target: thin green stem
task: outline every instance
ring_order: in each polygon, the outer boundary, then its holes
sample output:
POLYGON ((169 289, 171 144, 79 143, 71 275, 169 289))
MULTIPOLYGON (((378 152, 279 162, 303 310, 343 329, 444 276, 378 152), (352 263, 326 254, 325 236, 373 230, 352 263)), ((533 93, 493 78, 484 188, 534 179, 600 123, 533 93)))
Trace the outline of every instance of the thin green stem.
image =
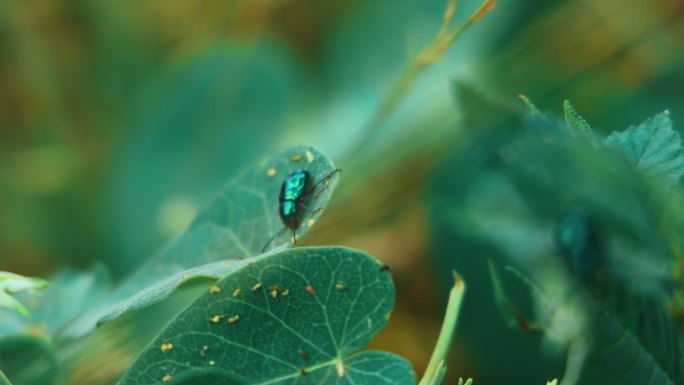
POLYGON ((446 369, 445 361, 447 356, 455 329, 465 289, 464 283, 460 276, 454 272, 454 285, 451 289, 442 328, 432 355, 422 379, 420 380, 419 385, 438 385, 445 373, 446 369))
POLYGON ((496 4, 496 0, 483 0, 479 8, 472 13, 468 18, 453 29, 449 29, 456 7, 456 0, 448 0, 441 26, 435 37, 408 65, 387 91, 377 110, 368 123, 363 135, 357 140, 356 145, 352 147, 351 153, 357 152, 378 136, 383 124, 394 112, 408 94, 415 80, 425 68, 439 60, 457 37, 469 27, 477 22, 486 14, 493 9, 496 4))

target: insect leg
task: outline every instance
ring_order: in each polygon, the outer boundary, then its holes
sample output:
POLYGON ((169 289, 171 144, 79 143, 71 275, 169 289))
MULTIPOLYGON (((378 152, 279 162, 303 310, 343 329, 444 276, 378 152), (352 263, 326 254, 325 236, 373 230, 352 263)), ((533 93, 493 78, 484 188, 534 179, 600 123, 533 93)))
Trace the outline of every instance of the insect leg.
POLYGON ((274 234, 264 246, 261 251, 261 253, 264 253, 270 244, 288 227, 283 227, 283 228, 274 234))
POLYGON ((289 228, 292 230, 293 237, 292 238, 294 244, 295 242, 296 244, 297 240, 295 229, 294 227, 289 228))
POLYGON ((317 196, 325 190, 322 190, 315 194, 314 193, 317 187, 321 184, 328 180, 334 175, 341 171, 341 169, 336 169, 331 171, 324 176, 319 180, 310 188, 308 192, 304 193, 301 197, 301 198, 305 198, 310 196, 313 195, 317 196))
POLYGON ((300 202, 297 202, 297 205, 302 208, 306 211, 311 214, 314 214, 320 212, 323 208, 312 209, 300 202))

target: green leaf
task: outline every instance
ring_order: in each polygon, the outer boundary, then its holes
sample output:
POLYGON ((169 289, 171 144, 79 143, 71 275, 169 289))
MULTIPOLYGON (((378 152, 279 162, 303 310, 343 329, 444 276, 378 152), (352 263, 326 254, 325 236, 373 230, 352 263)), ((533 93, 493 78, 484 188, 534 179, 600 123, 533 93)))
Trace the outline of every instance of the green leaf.
MULTIPOLYGON (((496 372, 476 373, 476 378, 491 382, 540 383, 562 372, 560 357, 546 354, 538 357, 540 337, 559 352, 569 345, 574 349, 586 341, 597 341, 596 345, 585 343, 583 359, 567 367, 563 384, 587 384, 587 380, 619 383, 625 371, 607 370, 609 360, 619 360, 621 351, 601 353, 605 347, 594 334, 603 333, 595 319, 611 315, 617 320, 611 333, 631 337, 635 345, 626 352, 634 359, 639 352, 643 361, 650 356, 659 370, 678 380, 681 372, 676 361, 682 354, 671 316, 656 311, 670 296, 672 255, 664 251, 662 228, 680 229, 684 221, 680 214, 671 215, 667 209, 679 200, 678 191, 661 194, 664 189, 602 146, 591 146, 549 121, 529 129, 513 122, 507 123, 504 130, 494 131, 489 127, 500 127, 494 120, 480 132, 490 132, 449 159, 434 177, 430 200, 435 242, 433 247, 441 269, 455 268, 470 280, 472 290, 495 300, 465 301, 461 326, 471 357, 497 367, 496 372), (498 302, 501 308, 519 307, 520 314, 533 315, 530 333, 523 335, 506 332, 504 321, 513 326, 515 317, 501 318, 492 303, 498 302), (510 267, 524 280, 511 280, 510 274, 493 277, 494 286, 482 287, 487 282, 485 261, 490 258, 510 267), (606 293, 624 291, 640 294, 643 303, 652 302, 647 309, 631 299, 608 301, 606 293), (588 373, 599 359, 606 360, 604 375, 592 379, 588 373), (553 238, 560 225, 578 225, 574 234, 553 238), (491 343, 501 347, 494 353, 482 354, 477 348, 491 343), (588 220, 564 221, 571 213, 579 213, 588 220), (456 243, 459 255, 473 255, 481 258, 458 258, 453 251, 456 243), (548 279, 540 279, 541 270, 553 270, 548 279), (573 251, 573 258, 561 255, 562 249, 573 251), (524 361, 537 363, 534 368, 518 369, 526 366, 524 361), (574 382, 572 373, 583 380, 574 382), (542 326, 544 333, 534 333, 542 326)), ((652 373, 653 366, 646 368, 639 363, 629 375, 636 379, 652 373)), ((486 107, 470 111, 484 110, 483 123, 493 113, 486 107)))
POLYGON ((226 180, 260 159, 265 152, 271 155, 274 146, 283 146, 281 138, 295 139, 293 145, 301 143, 301 136, 295 135, 286 126, 300 113, 302 98, 308 91, 309 79, 299 66, 295 56, 285 45, 265 37, 252 44, 220 39, 188 54, 167 62, 146 83, 145 92, 130 100, 126 107, 131 113, 124 125, 119 148, 113 154, 112 167, 106 181, 104 220, 108 226, 109 240, 115 248, 104 256, 111 258, 110 265, 121 271, 130 272, 130 267, 138 267, 141 257, 147 257, 184 231, 194 212, 208 203, 214 194, 222 188, 226 180))
POLYGON ((0 271, 0 307, 4 307, 12 309, 16 311, 24 317, 29 317, 30 314, 27 308, 20 302, 11 295, 22 292, 31 292, 39 289, 43 289, 48 286, 48 282, 42 279, 26 277, 11 273, 0 271))
MULTIPOLYGON (((525 212, 524 203, 501 171, 520 151, 520 132, 525 129, 523 122, 534 124, 535 128, 546 121, 542 114, 532 117, 517 103, 511 105, 483 94, 469 87, 457 84, 459 110, 465 126, 476 133, 464 148, 454 151, 432 174, 427 202, 429 209, 432 255, 440 271, 455 270, 468 279, 469 292, 475 294, 464 299, 459 322, 459 346, 468 351, 469 359, 481 363, 482 369, 472 373, 473 378, 485 383, 540 383, 563 370, 562 360, 539 351, 540 336, 520 333, 519 328, 510 329, 501 315, 501 310, 494 300, 495 295, 487 262, 490 258, 508 265, 504 251, 515 252, 522 250, 526 261, 534 261, 535 249, 541 244, 546 244, 546 236, 532 222, 518 219, 517 211, 525 212), (532 231, 536 237, 527 237, 528 231, 532 231)), ((505 281, 506 295, 525 314, 531 314, 528 290, 517 281, 505 281)), ((560 130, 538 130, 547 136, 560 130)))
POLYGON ((199 298, 169 323, 160 334, 140 355, 120 381, 120 385, 164 384, 164 377, 180 384, 239 384, 243 385, 270 384, 355 384, 390 385, 415 384, 416 380, 409 363, 402 358, 386 352, 373 351, 358 352, 385 324, 394 303, 394 288, 389 272, 375 259, 358 251, 337 247, 298 248, 254 259, 216 284, 216 289, 199 298))
POLYGON ((680 134, 673 129, 671 119, 668 111, 664 111, 636 127, 632 126, 623 132, 612 132, 605 140, 606 145, 623 153, 633 165, 639 169, 658 175, 666 177, 672 185, 678 184, 679 179, 684 173, 684 148, 682 147, 680 134))
POLYGON ((85 330, 91 329, 93 325, 79 324, 78 316, 104 302, 110 290, 110 281, 108 273, 103 265, 97 265, 91 269, 82 271, 71 268, 63 268, 50 277, 50 287, 45 290, 42 297, 33 310, 32 323, 40 327, 43 334, 54 339, 79 335, 85 330))
POLYGON ((10 379, 14 385, 54 385, 59 375, 59 367, 53 346, 46 338, 27 335, 18 335, 2 338, 0 338, 0 370, 10 379))
POLYGON ((1 370, 0 372, 0 385, 12 385, 8 379, 7 378, 1 370))
MULTIPOLYGON (((96 313, 101 317, 99 323, 108 322, 129 311, 151 305, 166 298, 179 287, 189 280, 201 277, 215 279, 221 278, 245 264, 239 261, 259 255, 267 244, 270 250, 291 245, 292 235, 289 230, 285 231, 278 213, 278 197, 283 180, 288 174, 301 169, 307 170, 316 181, 336 169, 326 157, 311 147, 299 146, 276 154, 269 159, 247 170, 229 182, 212 202, 201 211, 186 231, 177 239, 153 258, 149 260, 120 286, 113 296, 119 302, 105 311, 96 313), (275 234, 279 234, 273 241, 268 243, 275 234)), ((314 194, 308 204, 311 208, 324 208, 329 200, 336 184, 338 174, 334 174, 327 183, 318 188, 319 194, 314 194)), ((297 239, 301 238, 321 215, 321 211, 313 213, 302 212, 301 224, 296 231, 297 239)))
MULTIPOLYGON (((568 346, 567 366, 562 381, 562 385, 600 385, 608 383, 618 383, 626 385, 668 385, 681 384, 684 379, 684 364, 681 338, 676 324, 659 299, 648 293, 634 291, 635 287, 622 285, 606 275, 599 281, 582 284, 574 277, 559 269, 559 261, 551 261, 543 273, 537 275, 538 282, 527 281, 537 300, 536 306, 548 339, 568 346)), ((519 275, 524 280, 530 279, 519 275)))
POLYGON ((564 115, 566 123, 571 130, 575 133, 589 137, 591 137, 592 133, 591 127, 587 121, 580 115, 576 112, 574 108, 568 100, 565 100, 563 105, 564 111, 564 115))
MULTIPOLYGON (((582 361, 581 368, 570 365, 563 378, 563 385, 600 385, 608 383, 618 383, 626 385, 673 385, 682 383, 682 375, 681 368, 677 369, 680 376, 672 379, 663 368, 662 363, 658 362, 649 350, 630 330, 625 328, 616 318, 606 313, 596 319, 592 324, 590 334, 574 342, 569 351, 569 362, 582 361)), ((670 351, 669 361, 681 360, 681 350, 670 351)), ((669 334, 655 325, 650 325, 649 333, 660 334, 669 334)), ((678 338, 675 331, 674 339, 670 339, 667 343, 678 344, 678 338)), ((645 317, 652 317, 653 313, 648 313, 645 317)), ((676 363, 681 366, 681 362, 676 363)))
POLYGON ((520 94, 519 93, 518 97, 523 103, 527 109, 530 115, 535 116, 543 116, 543 115, 540 110, 536 107, 526 95, 520 94))
POLYGON ((488 264, 495 302, 499 309, 508 327, 512 329, 518 328, 524 330, 529 327, 519 310, 507 296, 503 286, 503 282, 497 268, 492 260, 488 260, 488 264))

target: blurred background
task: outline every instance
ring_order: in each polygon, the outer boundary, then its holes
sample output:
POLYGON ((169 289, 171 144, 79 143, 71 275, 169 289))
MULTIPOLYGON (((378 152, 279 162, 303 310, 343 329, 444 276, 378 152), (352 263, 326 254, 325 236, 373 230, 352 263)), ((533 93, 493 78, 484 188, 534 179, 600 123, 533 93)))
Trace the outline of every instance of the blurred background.
MULTIPOLYGON (((428 187, 458 175, 436 171, 450 155, 464 151, 477 133, 467 105, 454 96, 465 87, 505 103, 515 103, 516 95, 525 93, 541 110, 560 117, 563 99, 569 99, 597 132, 609 134, 669 108, 677 129, 684 117, 684 3, 677 0, 513 0, 503 0, 404 85, 401 81, 420 53, 435 40, 444 18, 446 0, 247 0, 217 1, 153 0, 142 2, 0 0, 0 270, 45 278, 63 266, 85 269, 100 264, 116 283, 182 231, 197 211, 226 181, 246 166, 289 144, 310 144, 322 150, 345 172, 322 220, 305 239, 306 244, 338 244, 362 249, 391 265, 397 288, 397 305, 389 325, 371 345, 406 356, 422 374, 438 333, 451 276, 439 267, 434 223, 430 220, 428 187)), ((473 376, 478 384, 497 384, 535 370, 534 381, 508 383, 538 383, 562 375, 563 354, 522 361, 490 356, 503 344, 541 345, 539 337, 516 334, 504 341, 469 342, 467 326, 477 324, 465 309, 449 375, 473 376), (490 369, 500 364, 501 374, 490 369)), ((481 5, 474 0, 460 1, 450 24, 453 29, 481 5)), ((468 302, 492 301, 488 282, 480 292, 468 290, 468 302)), ((454 260, 485 258, 464 253, 455 237, 449 253, 454 260)), ((116 377, 116 369, 101 377, 104 384, 116 377)), ((85 384, 90 372, 68 382, 85 384)), ((119 370, 134 356, 122 353, 119 370)))

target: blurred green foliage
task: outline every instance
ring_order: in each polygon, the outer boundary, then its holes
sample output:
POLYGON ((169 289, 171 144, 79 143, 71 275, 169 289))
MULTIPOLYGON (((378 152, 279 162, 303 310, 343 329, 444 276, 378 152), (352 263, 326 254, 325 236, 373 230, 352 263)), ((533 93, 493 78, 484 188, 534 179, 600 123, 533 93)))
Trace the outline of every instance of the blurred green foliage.
MULTIPOLYGON (((18 296, 34 315, 27 321, 9 311, 0 313, 0 371, 20 373, 14 384, 52 383, 55 356, 61 367, 59 376, 67 384, 105 384, 116 380, 142 347, 195 294, 190 287, 162 304, 130 315, 79 342, 64 338, 64 326, 90 328, 73 322, 79 314, 102 305, 104 296, 187 228, 195 216, 234 175, 285 147, 304 144, 319 148, 344 170, 338 191, 304 244, 342 244, 362 249, 391 265, 399 300, 386 330, 377 335, 379 347, 406 356, 419 374, 424 368, 441 321, 441 305, 451 282, 448 270, 456 268, 470 284, 447 378, 456 383, 457 374, 475 378, 475 384, 530 384, 564 376, 565 342, 599 329, 574 327, 577 318, 558 323, 559 315, 594 314, 600 322, 619 322, 630 338, 653 328, 677 341, 684 312, 681 187, 639 172, 628 161, 592 142, 669 110, 673 129, 663 141, 671 145, 684 117, 684 6, 678 0, 569 0, 500 2, 498 7, 423 66, 414 64, 439 38, 442 28, 453 31, 481 4, 463 1, 445 24, 446 0, 239 0, 227 2, 156 0, 144 2, 0 1, 0 270, 49 278, 53 285, 40 300, 18 296), (553 234, 569 213, 582 213, 596 229, 585 228, 576 216, 564 223, 579 226, 569 239, 600 237, 610 274, 590 272, 579 278, 565 265, 546 261, 567 259, 553 244, 553 234), (529 334, 509 329, 497 306, 487 263, 490 258, 500 272, 505 293, 521 324, 529 321, 529 334), (587 139, 554 130, 564 116, 570 126, 594 132, 587 139), (530 117, 514 96, 525 94, 547 117, 530 117), (19 338, 31 341, 21 354, 7 354, 19 338), (26 355, 41 358, 29 369, 17 369, 26 355), (69 303, 62 313, 38 303, 69 303), (74 352, 89 350, 87 360, 79 360, 74 352), (605 320, 613 312, 627 317, 605 320), (655 315, 640 320, 638 313, 655 315)), ((638 338, 636 351, 657 352, 663 334, 655 333, 647 343, 638 338)), ((660 366, 671 374, 679 367, 675 361, 660 366)), ((612 135, 611 143, 626 142, 624 134, 612 135)), ((667 167, 680 171, 682 162, 674 161, 667 167)))

